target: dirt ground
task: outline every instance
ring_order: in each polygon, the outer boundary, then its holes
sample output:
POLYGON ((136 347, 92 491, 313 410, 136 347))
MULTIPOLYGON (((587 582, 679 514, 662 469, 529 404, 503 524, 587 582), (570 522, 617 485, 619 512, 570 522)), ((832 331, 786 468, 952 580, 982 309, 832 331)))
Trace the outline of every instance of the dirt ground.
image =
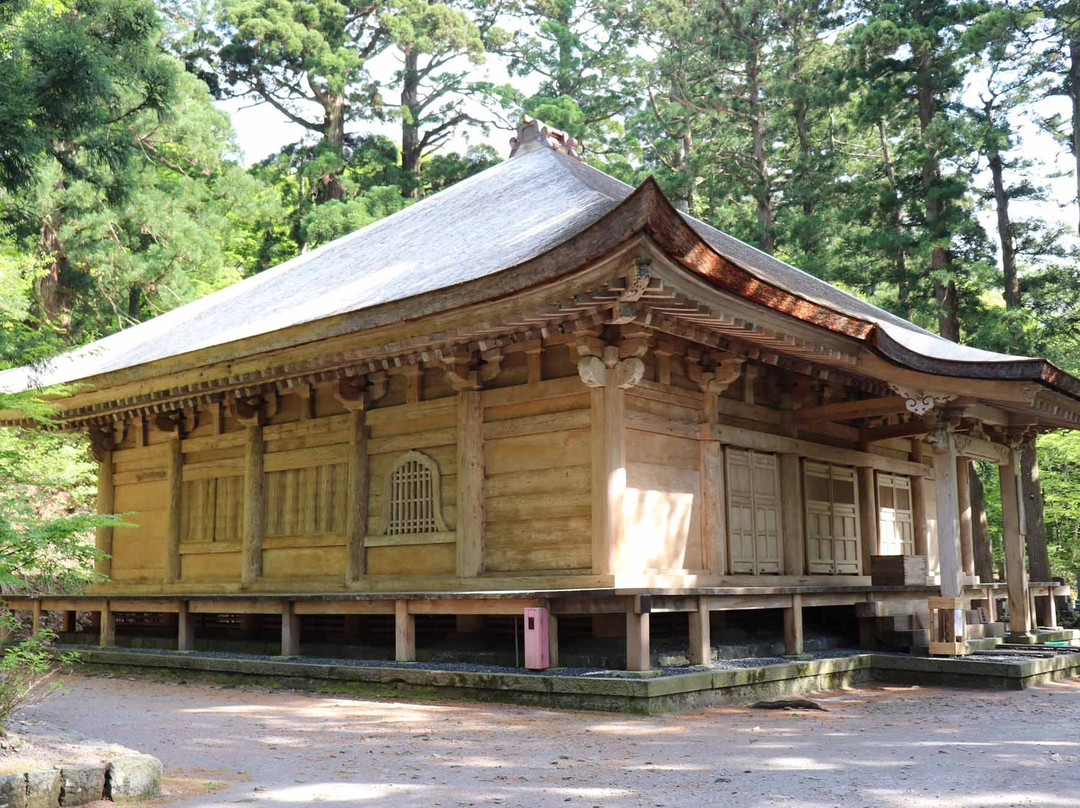
POLYGON ((228 805, 287 806, 576 806, 612 808, 714 806, 981 808, 1012 806, 1080 807, 1080 683, 1063 683, 1022 692, 992 692, 870 687, 819 696, 829 712, 784 713, 738 708, 712 709, 686 715, 642 718, 501 706, 360 699, 162 683, 139 679, 74 676, 67 679, 64 692, 24 711, 19 731, 63 727, 154 754, 165 763, 171 798, 147 804, 195 808, 228 805))

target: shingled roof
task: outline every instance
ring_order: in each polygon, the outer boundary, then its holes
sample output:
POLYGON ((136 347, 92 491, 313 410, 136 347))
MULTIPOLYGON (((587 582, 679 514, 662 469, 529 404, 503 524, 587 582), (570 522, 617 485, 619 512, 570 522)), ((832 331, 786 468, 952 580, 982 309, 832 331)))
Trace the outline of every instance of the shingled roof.
MULTIPOLYGON (((109 373, 345 314, 363 315, 350 320, 355 331, 378 324, 385 305, 406 300, 418 301, 414 314, 438 312, 446 290, 507 272, 549 252, 650 190, 668 206, 654 182, 637 190, 580 161, 566 148, 532 142, 516 144, 511 158, 384 219, 252 277, 155 318, 65 354, 40 367, 17 368, 0 373, 0 390, 12 391, 91 379, 103 387, 109 373)), ((1078 383, 1041 359, 1003 355, 953 343, 832 286, 695 219, 683 216, 694 234, 718 254, 766 285, 868 325, 863 338, 889 360, 916 370, 953 376, 1039 381, 1074 394, 1078 383)), ((614 233, 613 243, 632 234, 614 233)), ((497 284, 500 295, 513 290, 497 284)))

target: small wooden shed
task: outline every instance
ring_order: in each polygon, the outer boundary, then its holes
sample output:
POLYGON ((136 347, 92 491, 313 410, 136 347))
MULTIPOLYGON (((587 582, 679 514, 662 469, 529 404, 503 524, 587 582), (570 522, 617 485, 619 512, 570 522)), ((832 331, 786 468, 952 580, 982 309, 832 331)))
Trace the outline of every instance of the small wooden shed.
MULTIPOLYGON (((803 608, 847 604, 864 616, 892 613, 889 604, 916 601, 941 613, 933 628, 939 651, 962 650, 964 612, 1007 596, 1013 635, 1032 631, 1031 595, 1052 599, 1053 585, 1026 579, 1015 448, 1040 430, 1074 427, 1080 414, 1080 382, 1041 359, 1000 355, 948 342, 677 211, 651 179, 632 189, 579 160, 568 137, 526 120, 508 160, 383 220, 214 294, 33 368, 0 373, 0 388, 10 390, 77 381, 74 392, 56 400, 63 429, 88 431, 99 466, 99 511, 126 513, 133 527, 99 530, 101 581, 80 597, 9 598, 10 608, 99 611, 103 644, 112 643, 117 612, 165 612, 179 615, 178 646, 191 647, 193 613, 280 613, 285 654, 296 652, 301 614, 395 614, 398 659, 413 658, 416 614, 517 614, 529 606, 549 606, 555 654, 560 614, 625 614, 628 667, 648 667, 650 613, 688 611, 692 660, 708 655, 710 612, 784 608, 788 651, 801 651, 803 608), (998 465, 1003 495, 1007 585, 992 580, 987 547, 974 546, 966 476, 972 457, 998 465)), ((0 424, 26 423, 19 412, 2 412, 0 424)))

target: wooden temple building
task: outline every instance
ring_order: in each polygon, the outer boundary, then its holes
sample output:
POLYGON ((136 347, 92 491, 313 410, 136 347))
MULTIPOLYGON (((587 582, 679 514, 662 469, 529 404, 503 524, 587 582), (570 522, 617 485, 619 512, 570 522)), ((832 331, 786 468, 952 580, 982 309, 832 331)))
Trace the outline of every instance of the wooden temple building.
MULTIPOLYGON (((414 660, 417 616, 521 615, 528 606, 548 608, 550 652, 557 661, 560 618, 604 614, 623 624, 628 668, 650 667, 650 616, 685 612, 690 661, 709 659, 711 615, 781 609, 787 652, 802 652, 804 611, 841 606, 864 618, 911 612, 931 631, 934 653, 962 653, 974 610, 992 622, 1003 599, 1014 639, 1031 633, 1037 596, 1052 609, 1054 584, 1027 580, 1016 470, 1017 446, 1042 430, 1076 427, 1080 415, 1080 382, 1041 359, 1006 356, 954 344, 831 286, 677 211, 651 179, 634 190, 582 162, 564 135, 529 120, 520 127, 509 159, 392 216, 221 291, 36 367, 0 373, 0 390, 74 384, 56 403, 63 429, 88 431, 99 468, 98 511, 125 514, 130 526, 98 530, 100 580, 84 594, 7 597, 11 609, 96 613, 101 645, 117 643, 116 620, 127 614, 170 614, 177 649, 193 648, 198 616, 223 614, 281 616, 281 653, 298 654, 304 621, 318 615, 392 619, 396 659, 414 660), (1007 583, 979 579, 968 499, 969 459, 993 462, 1000 470, 1007 583)), ((8 410, 0 424, 26 424, 22 414, 8 410)))

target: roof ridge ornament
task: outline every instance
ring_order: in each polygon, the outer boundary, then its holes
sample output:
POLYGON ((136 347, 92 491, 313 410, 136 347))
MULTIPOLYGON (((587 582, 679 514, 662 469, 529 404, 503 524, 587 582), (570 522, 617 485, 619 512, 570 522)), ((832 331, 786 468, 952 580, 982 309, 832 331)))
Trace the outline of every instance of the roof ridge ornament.
POLYGON ((516 133, 510 140, 511 149, 509 158, 541 148, 547 148, 578 160, 582 159, 577 152, 580 145, 572 136, 567 133, 549 126, 535 119, 524 116, 517 126, 516 133))

